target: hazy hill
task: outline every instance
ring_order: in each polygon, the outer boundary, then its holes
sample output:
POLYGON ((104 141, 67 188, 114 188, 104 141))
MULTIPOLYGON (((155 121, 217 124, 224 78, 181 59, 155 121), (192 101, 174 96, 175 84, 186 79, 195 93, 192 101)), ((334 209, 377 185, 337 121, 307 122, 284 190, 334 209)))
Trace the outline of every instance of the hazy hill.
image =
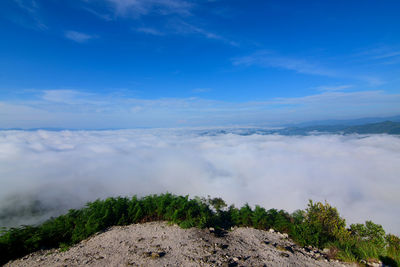
POLYGON ((387 134, 396 135, 400 134, 400 122, 388 121, 373 123, 354 125, 315 125, 303 127, 290 127, 274 129, 258 128, 235 128, 213 129, 199 132, 200 135, 206 135, 213 136, 217 135, 230 134, 243 135, 243 136, 256 134, 263 135, 273 134, 286 135, 299 135, 322 134, 387 134))
POLYGON ((313 132, 322 133, 352 134, 400 134, 400 122, 384 121, 385 122, 371 123, 351 126, 343 125, 318 125, 303 127, 292 127, 276 130, 276 133, 287 135, 306 135, 313 132))
POLYGON ((285 126, 290 127, 303 127, 319 125, 333 125, 352 126, 365 124, 378 123, 386 121, 400 122, 400 115, 396 115, 398 116, 380 117, 368 117, 356 119, 340 120, 325 120, 309 121, 295 124, 287 125, 285 126))

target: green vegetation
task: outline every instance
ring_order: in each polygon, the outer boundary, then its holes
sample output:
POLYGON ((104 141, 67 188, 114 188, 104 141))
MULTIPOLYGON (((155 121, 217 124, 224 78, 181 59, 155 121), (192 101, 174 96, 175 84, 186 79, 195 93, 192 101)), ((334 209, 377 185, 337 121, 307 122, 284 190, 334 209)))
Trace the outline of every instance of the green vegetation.
POLYGON ((80 210, 71 210, 66 214, 49 220, 39 226, 24 226, 3 231, 0 236, 0 264, 40 249, 59 247, 65 250, 70 246, 98 232, 103 231, 111 226, 162 220, 177 224, 184 228, 197 227, 213 227, 217 229, 228 229, 233 226, 249 226, 259 229, 267 229, 271 228, 286 233, 300 245, 310 245, 322 248, 330 248, 331 256, 342 260, 353 261, 379 259, 392 266, 398 266, 400 262, 400 238, 391 234, 387 235, 381 226, 368 221, 364 224, 353 224, 348 228, 336 209, 328 204, 309 202, 308 206, 305 211, 300 210, 290 214, 282 210, 271 209, 266 210, 258 205, 253 209, 247 204, 240 208, 229 206, 220 198, 207 199, 201 198, 189 199, 189 197, 177 196, 168 194, 146 196, 142 198, 109 198, 105 200, 97 200, 88 204, 80 210))

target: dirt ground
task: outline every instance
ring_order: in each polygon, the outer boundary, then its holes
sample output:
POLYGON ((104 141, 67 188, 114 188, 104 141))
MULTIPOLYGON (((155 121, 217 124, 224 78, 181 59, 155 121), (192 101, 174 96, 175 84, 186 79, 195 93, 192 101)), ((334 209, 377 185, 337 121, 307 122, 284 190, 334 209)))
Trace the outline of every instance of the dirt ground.
POLYGON ((113 227, 75 245, 68 250, 63 252, 58 249, 44 250, 33 253, 15 261, 10 262, 5 266, 139 266, 283 266, 351 266, 348 264, 329 259, 328 254, 313 248, 303 248, 296 245, 285 235, 272 230, 265 231, 248 228, 234 228, 230 231, 222 232, 211 229, 182 229, 175 225, 169 225, 163 221, 119 227, 113 227))

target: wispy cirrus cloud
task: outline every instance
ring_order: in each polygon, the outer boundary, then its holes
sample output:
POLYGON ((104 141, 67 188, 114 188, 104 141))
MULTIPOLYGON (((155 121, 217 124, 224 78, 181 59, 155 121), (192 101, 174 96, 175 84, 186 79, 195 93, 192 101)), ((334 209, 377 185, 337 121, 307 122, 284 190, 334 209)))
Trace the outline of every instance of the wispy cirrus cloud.
POLYGON ((308 60, 296 58, 292 57, 282 56, 270 51, 260 51, 246 56, 233 58, 232 61, 233 65, 238 66, 252 66, 269 67, 289 70, 304 74, 318 75, 325 76, 335 76, 338 74, 336 72, 325 67, 320 65, 319 63, 308 60))
POLYGON ((91 104, 105 104, 106 102, 96 100, 96 94, 78 91, 77 90, 65 89, 61 89, 57 90, 43 90, 42 92, 41 99, 44 101, 52 103, 66 104, 70 105, 91 104))
POLYGON ((330 103, 334 105, 340 103, 347 104, 362 105, 383 104, 381 105, 393 103, 394 104, 400 103, 400 94, 386 94, 384 91, 379 90, 375 91, 367 91, 345 92, 335 92, 335 91, 312 95, 300 97, 275 98, 270 102, 266 103, 292 104, 300 104, 315 103, 321 105, 327 105, 330 103))
MULTIPOLYGON (((346 80, 346 82, 350 81, 355 82, 362 82, 365 86, 374 87, 381 86, 387 82, 379 76, 376 72, 370 73, 371 71, 360 65, 352 66, 347 70, 344 68, 341 62, 340 67, 330 68, 326 66, 327 65, 311 59, 297 57, 285 56, 273 51, 263 50, 244 56, 232 58, 231 61, 234 66, 242 66, 246 67, 255 66, 265 68, 274 68, 292 71, 303 74, 314 75, 346 80)), ((327 86, 316 89, 323 91, 333 91, 346 89, 350 87, 346 85, 332 86, 327 86)), ((375 53, 373 57, 385 59, 391 56, 393 61, 397 59, 397 53, 393 52, 390 54, 380 54, 379 56, 375 53)), ((372 57, 372 51, 367 57, 372 57)))
POLYGON ((184 35, 199 35, 208 39, 211 39, 221 41, 228 44, 232 46, 238 46, 238 43, 213 32, 205 29, 186 22, 182 20, 176 20, 168 24, 169 29, 175 34, 184 35))
POLYGON ((382 85, 386 83, 386 81, 381 78, 377 76, 369 75, 360 75, 362 76, 357 76, 356 78, 367 83, 370 86, 375 87, 373 86, 378 86, 382 85))
POLYGON ((48 27, 44 22, 40 15, 40 7, 36 0, 13 0, 16 5, 23 11, 25 17, 19 16, 21 17, 16 18, 10 17, 12 21, 21 25, 28 28, 32 28, 38 30, 46 30, 49 28, 48 27))
POLYGON ((107 21, 111 21, 113 20, 113 16, 111 14, 103 13, 97 11, 91 8, 87 7, 83 7, 83 9, 97 17, 103 20, 107 21))
POLYGON ((30 1, 22 0, 14 0, 15 3, 21 8, 25 10, 30 13, 36 13, 38 9, 38 5, 36 1, 34 0, 28 0, 30 1))
POLYGON ((98 36, 96 35, 91 35, 86 33, 75 31, 67 31, 66 30, 65 35, 66 38, 79 43, 84 43, 92 39, 98 38, 98 36))
POLYGON ((194 89, 190 92, 197 93, 204 93, 212 91, 212 89, 210 88, 196 88, 194 89))
POLYGON ((400 48, 397 46, 380 45, 369 49, 367 49, 357 54, 354 56, 358 58, 362 61, 368 61, 369 65, 372 61, 375 63, 389 65, 395 64, 399 64, 400 62, 400 48))
POLYGON ((157 36, 161 36, 165 35, 165 33, 158 30, 154 28, 148 27, 140 27, 135 29, 138 33, 139 32, 151 35, 157 36))
POLYGON ((370 57, 371 58, 376 59, 380 59, 391 58, 400 56, 400 49, 395 49, 391 47, 385 46, 381 46, 379 47, 378 47, 364 51, 365 52, 359 53, 362 55, 369 55, 370 57))
MULTIPOLYGON (((107 14, 96 10, 96 6, 84 7, 84 9, 100 18, 108 21, 114 19, 120 18, 131 19, 138 21, 142 21, 143 17, 151 15, 160 17, 165 22, 160 24, 148 23, 143 23, 144 26, 136 27, 132 29, 137 32, 156 36, 179 35, 195 35, 212 40, 215 40, 223 42, 232 46, 238 46, 238 43, 232 40, 210 30, 206 29, 206 27, 197 25, 199 23, 191 21, 191 19, 196 18, 193 11, 198 5, 198 3, 181 0, 103 0, 111 9, 111 14, 107 14)), ((94 1, 86 0, 89 5, 94 1)))
POLYGON ((141 27, 134 29, 137 32, 143 33, 156 36, 174 35, 191 36, 189 35, 195 36, 199 36, 208 39, 215 40, 223 42, 232 46, 238 46, 238 43, 213 32, 192 24, 179 19, 177 19, 168 22, 167 25, 161 28, 149 27, 141 27))
POLYGON ((181 0, 103 0, 110 4, 114 10, 115 14, 118 16, 129 16, 138 17, 152 13, 163 15, 172 14, 186 15, 190 15, 193 4, 189 2, 181 0))
POLYGON ((336 91, 340 91, 351 88, 354 86, 352 85, 347 84, 345 85, 341 85, 329 86, 323 85, 325 86, 320 86, 316 88, 318 91, 329 92, 336 91))

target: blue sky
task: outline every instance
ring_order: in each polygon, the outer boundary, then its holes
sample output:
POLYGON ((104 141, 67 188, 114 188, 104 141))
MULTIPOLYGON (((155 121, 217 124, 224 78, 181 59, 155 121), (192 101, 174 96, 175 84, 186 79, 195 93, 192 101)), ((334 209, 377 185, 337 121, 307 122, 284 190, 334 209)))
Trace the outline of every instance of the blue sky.
POLYGON ((171 0, 2 0, 0 6, 0 128, 20 127, 25 128, 47 127, 76 128, 112 128, 253 125, 269 125, 327 119, 346 119, 375 116, 400 115, 400 36, 399 1, 319 1, 171 0))

